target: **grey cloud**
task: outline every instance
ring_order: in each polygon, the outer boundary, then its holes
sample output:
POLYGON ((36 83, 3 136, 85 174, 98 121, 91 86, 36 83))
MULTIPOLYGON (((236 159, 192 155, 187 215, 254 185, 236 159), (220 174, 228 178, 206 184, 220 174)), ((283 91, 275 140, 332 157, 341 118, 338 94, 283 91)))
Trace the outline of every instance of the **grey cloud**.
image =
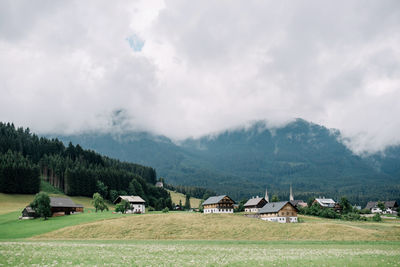
POLYGON ((400 4, 396 1, 308 1, 304 2, 274 1, 167 1, 163 2, 131 1, 48 2, 4 1, 0 4, 0 81, 2 97, 0 101, 0 120, 14 122, 42 133, 97 131, 147 131, 168 136, 177 140, 191 136, 195 137, 237 127, 256 120, 267 120, 270 126, 279 126, 297 117, 342 130, 347 145, 357 153, 380 150, 389 145, 400 143, 399 105, 396 100, 400 98, 400 4), (133 51, 126 39, 138 35, 145 44, 139 51, 133 51))

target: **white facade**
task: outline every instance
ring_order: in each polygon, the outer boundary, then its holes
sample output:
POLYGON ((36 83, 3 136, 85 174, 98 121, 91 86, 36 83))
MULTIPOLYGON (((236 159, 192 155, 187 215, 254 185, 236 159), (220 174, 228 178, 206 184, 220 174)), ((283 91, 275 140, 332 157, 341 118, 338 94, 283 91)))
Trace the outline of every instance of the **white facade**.
POLYGON ((297 222, 297 217, 280 217, 276 216, 278 217, 265 217, 261 218, 262 220, 274 222, 284 223, 288 222, 285 220, 289 219, 290 221, 290 223, 297 223, 298 221, 297 222))
POLYGON ((205 208, 203 211, 204 214, 217 213, 233 213, 233 209, 225 208, 205 208))
POLYGON ((376 207, 371 209, 371 213, 382 213, 382 210, 380 208, 376 207))
POLYGON ((132 204, 131 202, 130 206, 130 210, 127 211, 127 213, 145 213, 145 205, 143 204, 132 204))
POLYGON ((253 207, 251 208, 245 208, 245 212, 250 212, 257 213, 259 210, 259 208, 253 207))

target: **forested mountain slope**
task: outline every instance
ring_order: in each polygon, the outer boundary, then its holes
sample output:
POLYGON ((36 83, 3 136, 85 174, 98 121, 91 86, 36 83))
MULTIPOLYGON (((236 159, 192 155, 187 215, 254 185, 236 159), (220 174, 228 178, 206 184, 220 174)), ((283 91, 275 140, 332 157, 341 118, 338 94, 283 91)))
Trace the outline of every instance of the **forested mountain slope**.
POLYGON ((369 200, 398 199, 400 195, 399 148, 391 148, 386 155, 375 155, 365 158, 356 155, 340 142, 340 132, 299 119, 283 127, 268 129, 263 122, 254 123, 250 128, 231 130, 219 134, 196 139, 185 140, 178 145, 167 138, 144 133, 131 133, 117 136, 107 135, 81 135, 59 137, 65 141, 73 141, 107 155, 121 159, 155 167, 161 177, 165 177, 168 183, 206 187, 221 193, 226 193, 237 199, 264 194, 266 186, 271 194, 277 194, 283 199, 288 198, 289 184, 292 183, 296 196, 305 200, 309 197, 318 195, 337 198, 344 195, 356 203, 364 203, 369 200))
POLYGON ((40 185, 40 177, 67 194, 73 196, 92 196, 94 192, 98 192, 105 198, 113 200, 120 194, 140 195, 149 205, 159 209, 166 207, 173 208, 169 194, 166 190, 154 186, 157 178, 155 169, 137 164, 125 162, 100 155, 93 151, 83 149, 79 144, 75 146, 70 143, 67 147, 57 139, 49 139, 30 133, 29 129, 17 128, 12 124, 0 123, 0 193, 38 193, 40 185))

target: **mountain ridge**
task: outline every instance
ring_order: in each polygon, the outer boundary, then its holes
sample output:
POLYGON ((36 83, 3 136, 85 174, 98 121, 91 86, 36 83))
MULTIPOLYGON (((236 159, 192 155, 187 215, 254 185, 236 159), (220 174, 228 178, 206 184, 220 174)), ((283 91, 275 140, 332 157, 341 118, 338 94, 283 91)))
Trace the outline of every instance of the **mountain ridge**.
POLYGON ((265 188, 285 199, 289 184, 293 184, 298 197, 307 198, 314 194, 324 194, 336 197, 344 195, 357 202, 364 202, 370 199, 393 198, 400 196, 399 180, 400 174, 400 149, 393 148, 389 158, 380 154, 374 154, 367 157, 356 155, 340 141, 340 131, 298 119, 282 127, 269 127, 262 121, 255 122, 249 127, 237 128, 198 138, 189 138, 177 144, 167 137, 154 135, 143 132, 123 134, 116 138, 109 134, 91 135, 57 136, 65 142, 72 141, 110 156, 155 167, 159 175, 165 178, 168 183, 206 187, 221 193, 227 193, 236 198, 244 198, 265 192, 265 188))

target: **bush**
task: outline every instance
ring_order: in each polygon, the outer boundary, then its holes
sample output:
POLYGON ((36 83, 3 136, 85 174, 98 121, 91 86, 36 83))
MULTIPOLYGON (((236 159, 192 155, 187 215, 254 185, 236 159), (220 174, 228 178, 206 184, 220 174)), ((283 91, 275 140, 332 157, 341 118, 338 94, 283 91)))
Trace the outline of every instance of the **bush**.
POLYGON ((382 219, 379 213, 376 213, 372 218, 373 221, 378 222, 382 221, 382 219))
POLYGON ((96 213, 99 209, 102 213, 104 209, 108 211, 108 208, 104 201, 104 200, 100 194, 98 193, 94 193, 92 202, 96 210, 96 213))
POLYGON ((36 193, 35 198, 32 203, 30 203, 31 208, 34 210, 35 210, 36 216, 41 217, 42 217, 46 220, 47 218, 51 216, 50 200, 49 196, 45 193, 43 192, 41 192, 37 194, 36 193))
POLYGON ((362 217, 357 213, 352 212, 354 213, 349 213, 342 215, 342 219, 350 221, 361 220, 363 219, 361 219, 362 217))
POLYGON ((117 212, 126 213, 126 211, 130 208, 130 204, 127 201, 123 200, 121 202, 116 205, 115 211, 117 212))
POLYGON ((153 207, 149 206, 148 209, 149 213, 151 211, 155 211, 155 209, 153 207))
POLYGON ((167 207, 163 209, 162 212, 164 213, 168 213, 169 212, 169 208, 167 207))
POLYGON ((371 214, 371 211, 370 210, 365 208, 366 209, 363 209, 359 212, 362 214, 371 214))

